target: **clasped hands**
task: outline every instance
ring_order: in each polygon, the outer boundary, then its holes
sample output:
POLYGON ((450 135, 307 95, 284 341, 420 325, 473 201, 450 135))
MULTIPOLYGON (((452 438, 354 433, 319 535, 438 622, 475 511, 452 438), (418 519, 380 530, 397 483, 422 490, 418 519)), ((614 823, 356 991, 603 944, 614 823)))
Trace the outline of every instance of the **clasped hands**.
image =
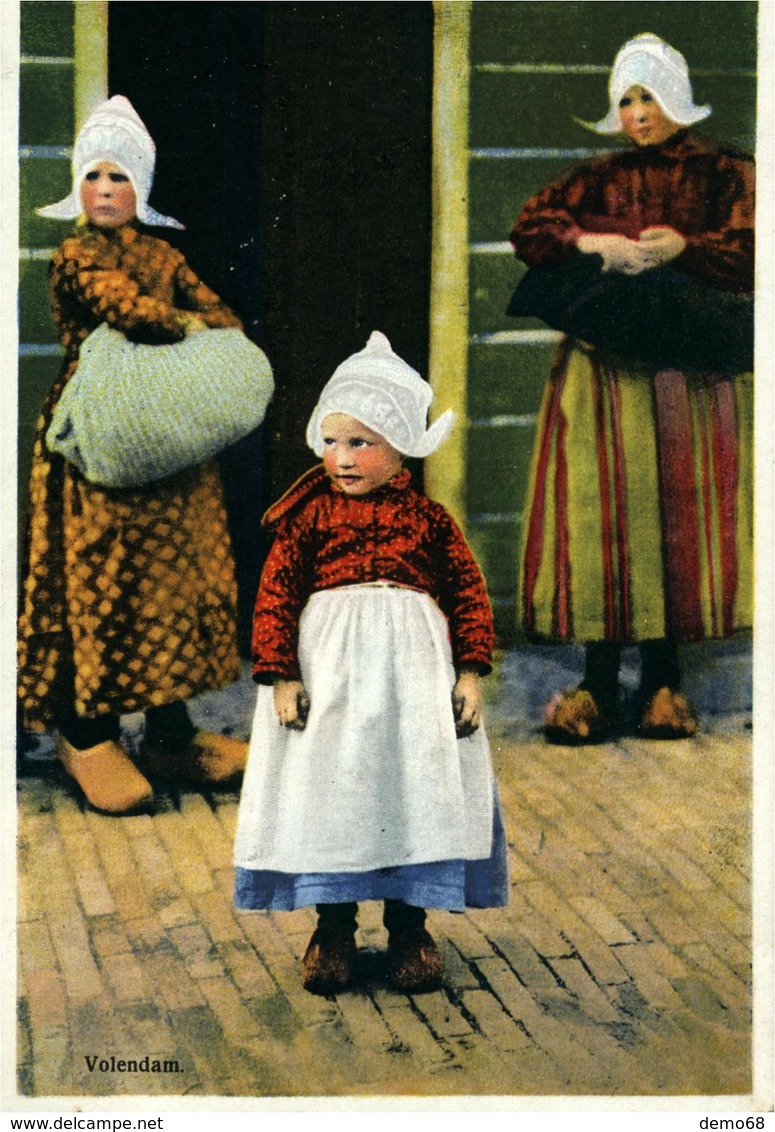
POLYGON ((599 234, 587 233, 580 237, 576 244, 579 251, 585 254, 599 254, 603 261, 602 270, 634 275, 662 265, 676 258, 686 248, 686 241, 680 233, 668 226, 655 226, 643 230, 636 241, 619 234, 599 234))
MULTIPOLYGON (((478 672, 464 669, 458 677, 452 692, 452 705, 455 722, 456 733, 459 738, 466 737, 474 733, 480 727, 482 711, 482 698, 478 672)), ((298 680, 276 679, 273 686, 274 709, 280 725, 291 730, 304 730, 308 717, 310 705, 309 697, 302 682, 298 680)))

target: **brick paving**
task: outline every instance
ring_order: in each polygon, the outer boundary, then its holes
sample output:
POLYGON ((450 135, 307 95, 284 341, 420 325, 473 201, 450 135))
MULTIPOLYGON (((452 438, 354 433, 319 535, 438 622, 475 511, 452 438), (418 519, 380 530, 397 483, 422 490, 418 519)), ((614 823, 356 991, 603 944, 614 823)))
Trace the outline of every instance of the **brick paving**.
MULTIPOLYGON (((335 998, 312 997, 299 987, 299 963, 314 922, 312 910, 270 915, 233 912, 231 850, 238 798, 236 792, 160 788, 154 814, 114 819, 86 810, 44 741, 24 752, 19 779, 19 967, 18 1090, 21 1096, 123 1096, 558 1095, 651 1096, 749 1094, 751 1085, 751 746, 748 649, 733 646, 686 655, 687 687, 701 713, 702 731, 697 740, 658 744, 629 737, 584 749, 547 746, 534 728, 548 691, 574 683, 580 655, 574 650, 519 650, 507 654, 490 686, 489 726, 510 841, 512 897, 505 910, 430 913, 429 924, 444 952, 444 989, 429 995, 397 995, 385 985, 380 907, 361 906, 357 987, 335 998), (166 1072, 91 1071, 86 1058, 142 1059, 166 1072)), ((247 734, 254 688, 248 681, 193 705, 199 723, 247 734)), ((129 719, 127 737, 135 742, 139 721, 129 719)), ((623 673, 631 688, 638 675, 632 666, 623 673)))

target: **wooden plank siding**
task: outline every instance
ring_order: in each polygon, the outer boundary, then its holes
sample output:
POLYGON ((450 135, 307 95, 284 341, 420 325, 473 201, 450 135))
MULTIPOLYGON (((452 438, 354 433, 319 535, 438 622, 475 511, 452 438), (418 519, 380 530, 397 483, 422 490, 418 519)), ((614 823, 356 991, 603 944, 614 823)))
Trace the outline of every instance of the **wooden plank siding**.
POLYGON ((19 254, 18 473, 20 522, 24 512, 35 426, 41 406, 58 370, 61 354, 48 304, 47 266, 52 252, 72 227, 72 222, 47 220, 37 216, 34 209, 66 197, 71 185, 70 164, 74 134, 80 121, 106 95, 107 5, 99 0, 22 0, 20 7, 19 144, 19 254))
MULTIPOLYGON (((605 112, 607 73, 618 46, 638 31, 651 30, 675 43, 691 63, 696 100, 714 105, 707 132, 752 149, 755 142, 757 4, 748 0, 657 0, 653 3, 546 0, 440 0, 435 4, 433 264, 430 321, 430 374, 439 410, 451 404, 461 417, 457 433, 426 465, 427 490, 448 505, 465 528, 485 571, 504 644, 517 637, 514 604, 523 499, 537 411, 556 336, 540 323, 508 320, 504 309, 523 269, 511 252, 507 237, 513 220, 531 193, 587 155, 612 144, 578 125, 572 116, 595 120, 605 112)), ((22 0, 20 91, 20 255, 19 468, 20 502, 25 498, 35 417, 57 369, 59 352, 48 308, 45 277, 48 256, 71 226, 35 217, 34 207, 60 199, 68 190, 70 149, 77 123, 107 91, 107 4, 96 0, 22 0)))

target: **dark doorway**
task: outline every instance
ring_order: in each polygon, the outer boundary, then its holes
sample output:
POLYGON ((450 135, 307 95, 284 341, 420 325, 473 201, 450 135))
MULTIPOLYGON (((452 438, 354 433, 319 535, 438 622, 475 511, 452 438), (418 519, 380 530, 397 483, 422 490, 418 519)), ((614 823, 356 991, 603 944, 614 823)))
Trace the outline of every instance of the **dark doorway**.
POLYGON ((249 334, 266 349, 275 371, 277 391, 263 430, 224 455, 222 463, 229 500, 243 611, 243 635, 247 632, 263 550, 258 521, 264 507, 316 459, 304 442, 305 424, 321 387, 341 360, 364 345, 373 328, 385 332, 396 350, 423 373, 427 373, 431 219, 431 127, 433 15, 431 3, 139 3, 123 1, 109 4, 109 91, 129 96, 157 142, 157 172, 151 203, 186 223, 186 232, 171 235, 196 271, 240 313, 249 334))

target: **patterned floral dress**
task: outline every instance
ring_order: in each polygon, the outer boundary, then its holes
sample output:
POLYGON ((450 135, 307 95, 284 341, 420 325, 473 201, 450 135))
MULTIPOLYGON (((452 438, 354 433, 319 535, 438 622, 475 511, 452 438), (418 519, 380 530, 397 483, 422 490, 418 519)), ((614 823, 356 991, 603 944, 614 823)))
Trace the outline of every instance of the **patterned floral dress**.
MULTIPOLYGON (((529 633, 555 640, 636 642, 667 637, 681 641, 726 637, 752 623, 752 444, 753 376, 643 365, 570 337, 559 346, 541 406, 526 506, 520 582, 521 621, 529 633)), ((753 288, 754 244, 754 164, 747 154, 719 147, 683 130, 659 146, 632 147, 582 166, 527 201, 510 235, 517 255, 530 266, 562 264, 578 254, 575 243, 582 232, 619 233, 634 239, 648 226, 670 225, 687 240, 685 249, 669 266, 721 292, 749 293, 753 288)))
POLYGON ((60 246, 49 267, 53 315, 65 353, 64 365, 43 406, 35 442, 28 509, 19 622, 19 692, 24 726, 40 732, 73 714, 88 717, 141 711, 221 686, 238 678, 235 576, 222 486, 216 465, 210 462, 141 489, 109 490, 90 484, 60 456, 48 450, 44 437, 61 391, 77 368, 80 344, 99 323, 106 322, 135 341, 158 345, 183 339, 186 315, 193 311, 210 327, 241 326, 237 318, 188 266, 182 254, 133 223, 111 230, 82 226, 60 246))

